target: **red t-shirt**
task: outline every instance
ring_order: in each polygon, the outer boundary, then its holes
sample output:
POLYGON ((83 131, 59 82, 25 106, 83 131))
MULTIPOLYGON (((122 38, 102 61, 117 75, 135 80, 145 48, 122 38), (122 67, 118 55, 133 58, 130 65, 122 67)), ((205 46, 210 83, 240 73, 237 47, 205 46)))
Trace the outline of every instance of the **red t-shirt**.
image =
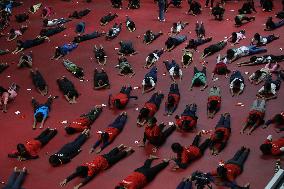
MULTIPOLYGON (((174 98, 174 104, 175 106, 179 103, 180 99, 180 95, 172 93, 171 92, 168 96, 168 97, 171 96, 174 98)), ((168 104, 168 100, 165 104, 167 105, 168 104)))
POLYGON ((238 165, 232 164, 225 164, 224 166, 227 170, 227 179, 232 182, 233 181, 237 178, 236 177, 240 175, 241 173, 241 169, 238 165))
POLYGON ((92 162, 86 163, 82 166, 87 166, 88 168, 88 176, 94 176, 92 175, 97 174, 102 171, 108 168, 109 166, 108 161, 102 156, 97 156, 92 162))
POLYGON ((141 189, 147 184, 147 180, 145 176, 141 173, 137 172, 133 172, 132 174, 126 177, 123 181, 118 184, 118 186, 123 186, 127 188, 128 189, 141 189))
POLYGON ((273 141, 266 140, 264 143, 267 144, 272 144, 271 154, 277 156, 277 155, 281 155, 283 152, 280 151, 280 148, 283 147, 284 147, 284 138, 280 138, 280 139, 273 141))
POLYGON ((42 145, 40 141, 33 139, 28 141, 27 141, 25 145, 24 145, 27 151, 30 155, 31 156, 37 156, 37 155, 40 150, 42 145))
POLYGON ((186 120, 191 122, 190 123, 188 126, 188 129, 194 129, 192 128, 196 127, 197 122, 198 121, 190 116, 182 116, 178 119, 176 119, 176 124, 179 128, 184 129, 186 128, 182 128, 182 122, 186 120))
POLYGON ((246 120, 247 123, 249 116, 254 114, 258 115, 259 119, 258 121, 260 125, 261 124, 263 120, 265 114, 259 111, 255 110, 251 110, 249 113, 249 115, 246 120))
POLYGON ((223 63, 220 63, 216 64, 216 65, 213 71, 214 74, 218 74, 219 75, 228 73, 227 65, 226 64, 222 62, 223 63), (221 68, 222 69, 223 69, 227 70, 223 73, 220 73, 221 68))
POLYGON ((111 103, 114 104, 114 101, 118 99, 118 101, 119 99, 122 107, 123 105, 123 107, 127 105, 129 99, 127 95, 123 93, 119 93, 116 95, 111 97, 111 103))
POLYGON ((195 146, 192 145, 186 148, 185 146, 183 149, 181 156, 181 163, 186 164, 201 157, 201 153, 199 148, 195 146))
POLYGON ((89 128, 92 123, 91 120, 90 120, 86 117, 81 117, 77 119, 72 122, 69 126, 69 127, 74 128, 77 132, 81 132, 84 131, 84 130, 89 128))
POLYGON ((109 136, 108 141, 110 143, 117 137, 120 132, 117 128, 109 127, 108 126, 104 132, 108 133, 109 136))
POLYGON ((145 133, 148 140, 152 140, 159 137, 161 133, 161 129, 156 123, 156 125, 152 127, 146 126, 145 129, 145 133))
POLYGON ((230 134, 230 129, 222 127, 217 127, 219 128, 216 128, 214 133, 211 136, 211 140, 214 141, 215 141, 215 147, 220 150, 221 146, 221 143, 225 143, 229 140, 230 134), (220 141, 215 138, 215 136, 216 138, 215 133, 219 131, 222 131, 224 135, 223 139, 221 140, 220 141))
POLYGON ((148 109, 150 111, 148 115, 149 117, 153 117, 158 110, 156 105, 152 103, 147 102, 146 104, 145 102, 144 108, 148 109))
POLYGON ((210 96, 208 99, 208 108, 211 101, 218 101, 218 103, 216 109, 216 110, 220 110, 221 104, 221 97, 219 96, 210 96))

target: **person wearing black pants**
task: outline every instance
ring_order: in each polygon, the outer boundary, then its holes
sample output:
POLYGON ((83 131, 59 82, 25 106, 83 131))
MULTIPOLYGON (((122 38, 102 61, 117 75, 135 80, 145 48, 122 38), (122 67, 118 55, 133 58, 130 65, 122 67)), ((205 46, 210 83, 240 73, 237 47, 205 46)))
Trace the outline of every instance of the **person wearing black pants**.
POLYGON ((8 182, 7 183, 2 189, 22 189, 22 187, 21 186, 24 181, 26 176, 27 176, 27 169, 25 167, 21 170, 19 170, 16 166, 13 171, 13 172, 9 178, 8 182))
POLYGON ((41 145, 42 148, 44 146, 57 134, 57 130, 56 129, 52 129, 48 128, 44 130, 39 136, 34 139, 35 140, 36 140, 40 141, 41 145))
POLYGON ((131 174, 118 184, 115 188, 116 189, 138 188, 143 188, 155 178, 158 173, 159 173, 168 166, 169 162, 169 160, 168 159, 164 159, 163 162, 155 166, 151 167, 151 165, 154 159, 156 159, 158 158, 154 156, 150 156, 144 163, 144 164, 142 167, 138 168, 131 174))
POLYGON ((64 145, 58 152, 54 154, 49 157, 49 162, 53 167, 57 167, 61 165, 69 163, 71 160, 81 152, 81 147, 86 141, 89 137, 89 131, 90 130, 86 129, 73 141, 64 145))
POLYGON ((31 69, 31 71, 30 71, 33 83, 35 86, 37 90, 40 94, 44 96, 48 94, 48 88, 47 84, 42 75, 37 68, 36 70, 35 68, 35 71, 31 69))

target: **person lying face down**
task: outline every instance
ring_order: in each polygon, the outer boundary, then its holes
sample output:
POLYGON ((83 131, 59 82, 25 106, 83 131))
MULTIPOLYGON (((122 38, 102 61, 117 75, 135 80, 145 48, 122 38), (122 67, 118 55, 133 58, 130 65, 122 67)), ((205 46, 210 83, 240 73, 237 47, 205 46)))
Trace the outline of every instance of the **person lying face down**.
POLYGON ((190 23, 186 22, 179 21, 174 23, 173 24, 171 28, 171 33, 170 31, 169 35, 175 35, 180 33, 180 32, 190 23))
POLYGON ((94 32, 87 34, 81 35, 77 35, 79 36, 74 37, 73 42, 78 43, 79 43, 93 39, 100 37, 106 34, 103 32, 94 31, 94 32))
POLYGON ((117 65, 114 67, 119 69, 119 71, 118 75, 125 76, 129 75, 131 77, 135 75, 135 73, 131 65, 128 61, 126 57, 122 56, 118 58, 118 65, 117 65))
POLYGON ((12 54, 16 54, 24 50, 40 45, 44 43, 46 39, 47 40, 50 41, 48 37, 44 36, 43 37, 39 36, 35 38, 36 39, 21 41, 22 40, 17 40, 17 45, 16 49, 12 52, 12 54))
POLYGON ((206 71, 206 67, 204 63, 203 66, 203 68, 200 72, 195 65, 194 70, 194 75, 191 82, 190 89, 191 91, 193 88, 193 86, 202 86, 204 87, 200 89, 201 91, 205 90, 208 86, 207 81, 206 71))
POLYGON ((101 69, 101 71, 99 71, 96 69, 95 68, 94 75, 94 89, 96 90, 110 88, 110 85, 107 73, 103 70, 105 69, 101 69))
POLYGON ((267 31, 271 31, 281 27, 284 26, 284 19, 282 19, 282 20, 278 22, 274 22, 272 19, 272 17, 268 17, 267 21, 266 22, 266 28, 263 30, 267 31))
POLYGON ((54 26, 56 27, 47 28, 43 28, 40 32, 39 36, 44 36, 49 37, 59 33, 65 30, 67 28, 63 26, 54 26))
POLYGON ((179 90, 178 85, 177 83, 173 82, 170 87, 170 91, 169 91, 167 99, 165 103, 165 115, 172 115, 175 111, 177 109, 180 99, 180 94, 179 90))
POLYGON ((197 109, 197 105, 195 104, 188 104, 181 115, 182 116, 176 115, 175 118, 177 128, 181 130, 186 132, 190 132, 194 130, 196 128, 198 117, 196 114, 197 109))
POLYGON ((245 34, 245 30, 242 30, 238 32, 233 32, 229 38, 227 38, 232 40, 230 41, 233 45, 238 44, 241 40, 246 38, 245 34))
POLYGON ((4 113, 7 113, 7 104, 15 99, 18 93, 20 87, 15 83, 12 83, 8 90, 4 88, 1 85, 0 88, 0 107, 4 113))
POLYGON ((147 45, 151 43, 163 34, 163 32, 161 31, 158 33, 153 33, 153 31, 149 30, 147 30, 145 34, 143 36, 143 42, 147 44, 147 45))
POLYGON ((65 98, 70 104, 74 104, 77 103, 77 99, 79 96, 79 94, 76 89, 72 81, 71 81, 64 76, 61 76, 63 77, 57 79, 57 83, 59 87, 59 88, 62 92, 63 93, 65 98))
POLYGON ((84 73, 83 68, 80 67, 75 64, 69 60, 67 59, 68 60, 63 60, 63 64, 66 69, 70 72, 77 78, 81 80, 84 80, 84 73))
POLYGON ((244 14, 240 14, 236 16, 235 17, 235 26, 238 27, 242 26, 242 25, 250 22, 255 20, 255 16, 249 17, 244 14))
POLYGON ((261 56, 255 56, 249 57, 251 58, 247 61, 241 62, 236 64, 240 67, 243 66, 249 66, 265 64, 272 63, 278 63, 284 61, 284 55, 265 55, 261 56))
POLYGON ((197 47, 204 44, 209 42, 212 41, 212 37, 207 37, 209 38, 204 38, 190 39, 185 48, 186 49, 190 49, 190 50, 192 49, 196 51, 197 51, 197 47))
POLYGON ((252 40, 251 44, 254 44, 258 46, 265 46, 265 45, 270 43, 280 38, 278 37, 280 36, 275 36, 274 34, 266 36, 265 38, 265 36, 261 36, 259 33, 255 33, 255 34, 252 40))
POLYGON ((133 43, 130 41, 121 41, 119 42, 120 48, 120 49, 118 53, 119 55, 126 56, 130 56, 134 55, 138 53, 134 48, 133 43))
POLYGON ((150 71, 147 74, 146 73, 142 82, 142 94, 147 93, 155 89, 155 88, 157 81, 157 67, 156 66, 152 67, 150 71))
POLYGON ((140 7, 140 0, 129 0, 128 7, 126 8, 131 9, 139 9, 140 7))
POLYGON ((9 33, 9 35, 7 39, 7 41, 11 41, 16 39, 20 36, 21 36, 25 33, 28 28, 28 27, 27 25, 23 25, 19 28, 21 29, 14 30, 16 29, 11 29, 9 33))
POLYGON ((265 155, 269 155, 278 156, 284 154, 284 139, 283 137, 273 141, 272 139, 272 135, 269 135, 266 140, 265 140, 263 144, 261 144, 260 149, 264 156, 265 155))
POLYGON ((85 9, 80 11, 74 11, 71 15, 70 13, 69 18, 81 19, 82 18, 90 13, 92 11, 89 9, 85 9))
POLYGON ((107 57, 104 49, 102 45, 99 46, 99 49, 95 44, 93 51, 96 59, 99 65, 105 65, 107 60, 107 57))
POLYGON ((122 9, 122 0, 111 0, 112 6, 114 8, 122 9))
POLYGON ((284 131, 284 112, 282 112, 280 113, 275 115, 273 118, 266 121, 264 126, 263 127, 263 128, 267 128, 269 125, 274 124, 275 124, 275 127, 277 127, 277 132, 279 132, 284 131))
POLYGON ((146 59, 146 64, 145 62, 144 68, 149 68, 157 62, 158 62, 159 59, 164 52, 164 49, 160 49, 162 50, 155 50, 148 55, 146 59))
POLYGON ((242 93, 243 93, 245 85, 244 83, 244 79, 240 71, 233 71, 232 75, 230 77, 230 83, 229 88, 230 86, 230 92, 232 96, 237 96, 241 94, 242 93))
POLYGON ((46 96, 48 93, 48 86, 40 71, 37 68, 34 70, 31 69, 30 74, 31 72, 31 76, 33 83, 35 86, 37 90, 41 95, 46 96))
POLYGON ((266 67, 264 67, 259 70, 258 70, 252 74, 249 78, 249 80, 251 83, 255 83, 256 85, 264 81, 271 76, 271 74, 277 70, 279 66, 280 65, 276 63, 276 64, 269 63, 264 66, 266 67))
POLYGON ((281 79, 279 75, 278 76, 276 80, 272 80, 271 78, 267 78, 265 82, 263 87, 258 91, 257 96, 261 98, 264 98, 266 100, 276 99, 277 97, 277 92, 280 88, 281 84, 281 79))
POLYGON ((114 95, 111 95, 110 93, 108 101, 109 108, 124 109, 128 103, 130 101, 128 100, 132 98, 136 100, 139 98, 136 96, 131 96, 130 94, 132 90, 132 87, 130 86, 123 86, 118 94, 114 95))
POLYGON ((176 81, 176 79, 179 79, 181 82, 183 74, 181 69, 179 65, 174 61, 176 60, 173 60, 170 62, 167 60, 163 62, 165 64, 166 68, 168 71, 170 76, 173 81, 176 81))
POLYGON ((215 53, 220 51, 226 47, 228 39, 226 39, 224 40, 219 42, 215 44, 208 46, 210 47, 205 48, 201 57, 201 59, 203 59, 209 56, 214 54, 215 53))
POLYGON ((128 31, 133 32, 136 30, 136 26, 133 20, 131 20, 129 16, 126 16, 126 29, 127 27, 128 31))
POLYGON ((51 19, 53 20, 44 19, 43 22, 44 27, 51 27, 63 24, 71 21, 73 19, 58 18, 60 19, 51 19))
POLYGON ((71 43, 63 44, 65 45, 55 47, 56 51, 55 49, 55 53, 54 55, 51 59, 59 60, 60 58, 65 56, 66 55, 70 53, 78 47, 78 43, 72 42, 71 43))
POLYGON ((181 44, 185 41, 187 40, 187 36, 185 35, 175 35, 177 36, 173 36, 169 37, 165 43, 166 49, 165 47, 166 51, 170 51, 174 49, 176 47, 181 44))
POLYGON ((230 73, 230 71, 227 67, 227 64, 228 62, 226 57, 221 57, 220 53, 217 58, 216 64, 214 70, 212 72, 212 77, 213 81, 214 79, 215 74, 220 75, 225 75, 226 79, 227 78, 229 73, 230 73))
POLYGON ((115 13, 116 14, 108 13, 107 15, 103 16, 100 20, 100 24, 101 26, 105 26, 106 25, 117 17, 119 16, 115 13))
POLYGON ((242 46, 238 48, 234 48, 230 49, 227 50, 227 54, 226 56, 229 62, 233 62, 240 58, 247 56, 249 56, 261 53, 267 52, 268 51, 264 48, 258 47, 256 45, 252 45, 250 46, 242 46))
POLYGON ((121 31, 122 23, 119 24, 115 23, 112 27, 106 34, 106 40, 110 40, 115 38, 119 35, 121 31))
POLYGON ((223 19, 223 17, 225 10, 222 3, 217 3, 216 6, 215 5, 212 9, 212 15, 214 16, 215 20, 217 20, 222 21, 223 19))
POLYGON ((207 103, 207 114, 208 118, 209 118, 213 119, 215 115, 215 114, 219 112, 221 107, 221 92, 220 87, 218 87, 214 85, 209 91, 209 95, 207 103))

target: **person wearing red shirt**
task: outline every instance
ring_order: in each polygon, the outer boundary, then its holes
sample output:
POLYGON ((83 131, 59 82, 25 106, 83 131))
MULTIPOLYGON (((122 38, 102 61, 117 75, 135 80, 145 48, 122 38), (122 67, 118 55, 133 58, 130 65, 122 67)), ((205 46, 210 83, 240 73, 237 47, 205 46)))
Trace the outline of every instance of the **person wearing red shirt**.
POLYGON ((17 151, 7 155, 10 158, 18 158, 18 160, 22 161, 31 159, 35 159, 39 157, 38 154, 41 148, 42 148, 57 134, 57 130, 55 129, 46 128, 38 137, 27 141, 26 144, 19 143, 17 146, 17 151))
POLYGON ((173 159, 175 161, 176 165, 173 169, 174 171, 180 168, 184 169, 188 168, 187 167, 191 162, 196 160, 202 157, 202 156, 209 145, 210 141, 210 139, 206 139, 200 146, 199 143, 201 136, 201 131, 194 139, 193 144, 187 147, 183 147, 181 144, 177 143, 173 143, 171 146, 172 151, 177 154, 177 158, 173 159))
POLYGON ((173 125, 164 130, 164 129, 166 125, 163 123, 157 125, 157 119, 154 117, 148 121, 148 122, 145 128, 143 140, 143 144, 139 145, 140 147, 144 147, 147 140, 153 145, 157 146, 161 146, 171 134, 175 131, 176 127, 173 125))
POLYGON ((249 187, 248 183, 246 186, 242 187, 240 187, 236 184, 235 179, 242 173, 244 164, 250 152, 250 149, 248 148, 242 147, 241 149, 236 152, 232 159, 228 160, 227 162, 223 164, 223 163, 218 166, 217 170, 214 171, 210 173, 207 174, 211 176, 212 176, 214 180, 217 178, 221 179, 223 185, 232 188, 249 188, 249 187))
POLYGON ((121 109, 125 108, 130 98, 133 98, 137 100, 138 99, 137 96, 130 96, 130 91, 131 93, 132 88, 131 86, 125 87, 127 86, 123 86, 118 94, 114 95, 116 96, 109 95, 109 98, 108 103, 110 108, 115 107, 113 108, 121 109))
POLYGON ((272 155, 276 156, 284 154, 284 137, 277 139, 279 140, 272 141, 272 135, 269 135, 265 141, 260 147, 260 149, 264 155, 272 155))
POLYGON ((189 104, 191 105, 186 105, 186 107, 181 116, 176 115, 175 117, 176 121, 176 124, 178 128, 184 131, 191 131, 195 128, 197 123, 198 117, 196 116, 197 106, 196 104, 189 104))
POLYGON ((146 123, 149 118, 153 117, 158 110, 163 99, 165 95, 160 92, 156 92, 151 96, 150 100, 145 103, 143 108, 141 109, 137 119, 137 122, 138 126, 142 126, 146 123))
POLYGON ((174 83, 171 84, 170 89, 167 100, 165 103, 165 115, 172 115, 175 111, 176 110, 180 100, 180 94, 178 86, 178 84, 174 82, 174 83))
POLYGON ((122 144, 112 149, 109 153, 102 155, 96 156, 93 161, 89 162, 77 167, 75 172, 62 181, 60 184, 61 187, 65 186, 68 182, 77 177, 80 177, 85 179, 73 188, 78 189, 90 182, 95 176, 107 169, 108 169, 135 151, 130 147, 125 146, 122 144))
POLYGON ((215 130, 210 139, 211 140, 210 144, 210 148, 212 151, 212 155, 217 155, 223 150, 227 143, 229 139, 231 131, 230 122, 230 115, 229 113, 225 113, 224 115, 222 114, 215 128, 215 130))
POLYGON ((220 75, 225 75, 226 79, 227 78, 229 73, 230 73, 230 71, 227 67, 227 59, 226 57, 222 58, 221 57, 220 53, 217 58, 217 61, 214 69, 212 73, 212 80, 214 80, 214 78, 215 74, 220 75))
POLYGON ((126 112, 122 112, 115 120, 114 122, 109 125, 108 126, 105 130, 104 132, 98 132, 99 136, 99 138, 90 150, 90 154, 91 153, 99 146, 101 147, 95 152, 98 153, 99 153, 110 144, 111 144, 123 129, 126 123, 128 117, 126 112))
POLYGON ((209 91, 209 95, 207 103, 207 114, 208 118, 209 118, 213 119, 216 113, 220 110, 221 104, 221 92, 220 87, 218 87, 214 85, 209 91))
POLYGON ((115 188, 116 189, 141 189, 143 188, 155 178, 158 173, 159 173, 168 166, 169 162, 169 159, 164 159, 163 162, 155 166, 151 167, 151 165, 154 159, 156 159, 158 158, 154 156, 150 156, 144 163, 145 164, 141 167, 136 169, 133 173, 128 176, 118 184, 115 188))
POLYGON ((94 108, 86 114, 83 114, 78 118, 71 122, 69 126, 65 127, 65 129, 66 133, 70 135, 73 134, 77 133, 82 132, 86 129, 90 129, 91 126, 97 118, 98 118, 102 111, 102 107, 100 106, 95 106, 95 108, 94 108))

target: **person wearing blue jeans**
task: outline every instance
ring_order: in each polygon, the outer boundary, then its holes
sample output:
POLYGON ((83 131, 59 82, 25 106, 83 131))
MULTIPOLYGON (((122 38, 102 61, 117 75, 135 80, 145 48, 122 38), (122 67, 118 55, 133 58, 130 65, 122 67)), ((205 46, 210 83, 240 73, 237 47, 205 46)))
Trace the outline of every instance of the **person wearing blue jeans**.
POLYGON ((266 28, 263 30, 270 31, 276 29, 282 26, 284 26, 284 19, 282 19, 282 20, 278 22, 274 22, 272 19, 272 17, 268 17, 268 19, 266 23, 266 28))
POLYGON ((231 126, 230 119, 230 114, 229 114, 225 116, 222 114, 215 128, 225 128, 230 129, 230 124, 231 126))
POLYGON ((183 116, 197 117, 196 114, 197 109, 197 105, 195 104, 189 104, 191 105, 186 105, 186 107, 182 114, 180 115, 183 116))
POLYGON ((19 170, 16 166, 13 171, 13 172, 9 178, 8 182, 7 183, 2 189, 22 189, 22 187, 21 186, 24 181, 27 174, 27 172, 26 168, 24 168, 21 170, 19 170))
POLYGON ((165 0, 158 0, 159 13, 159 17, 158 18, 160 22, 164 22, 165 20, 165 14, 166 4, 165 0))
POLYGON ((165 43, 166 47, 166 50, 169 51, 173 50, 176 47, 182 43, 187 40, 187 36, 185 35, 177 35, 175 36, 169 37, 165 43))
POLYGON ((252 46, 247 46, 249 50, 249 52, 248 56, 261 53, 267 52, 267 50, 263 48, 258 47, 254 45, 250 45, 252 46))
POLYGON ((146 93, 151 91, 154 90, 155 87, 157 82, 157 67, 155 66, 144 76, 144 80, 142 82, 142 93, 146 93))

